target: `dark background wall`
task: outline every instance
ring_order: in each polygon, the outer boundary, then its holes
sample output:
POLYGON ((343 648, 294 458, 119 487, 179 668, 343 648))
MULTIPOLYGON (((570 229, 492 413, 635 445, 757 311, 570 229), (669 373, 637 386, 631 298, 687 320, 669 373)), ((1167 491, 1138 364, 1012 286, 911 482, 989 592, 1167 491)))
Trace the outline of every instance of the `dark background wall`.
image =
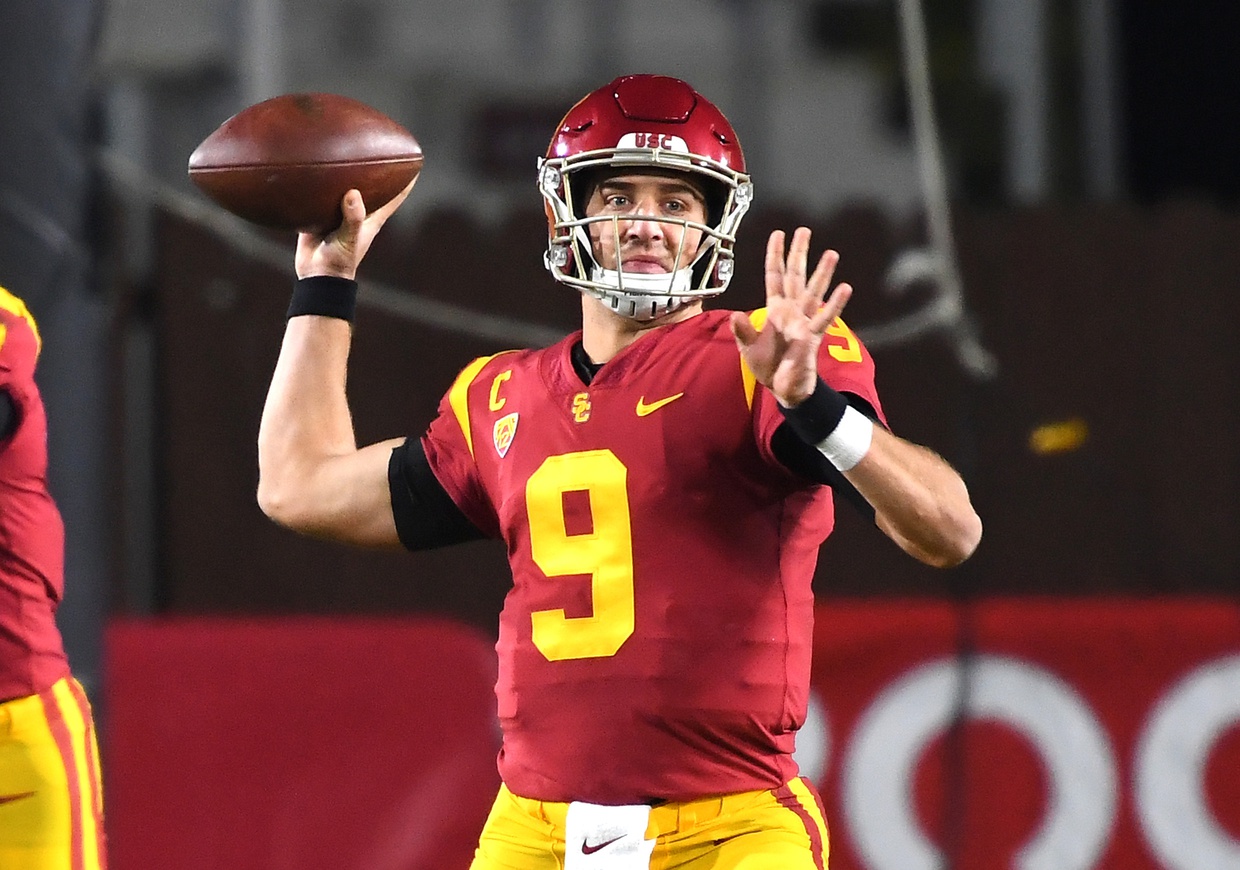
MULTIPOLYGON (((919 566, 842 504, 838 531, 825 545, 815 586, 821 596, 901 595, 1230 593, 1240 570, 1240 482, 1234 448, 1240 405, 1231 325, 1240 313, 1235 296, 1217 291, 1240 280, 1240 220, 1208 205, 1172 202, 1156 208, 1113 207, 962 210, 957 228, 964 278, 984 341, 999 360, 1000 377, 982 385, 964 375, 946 344, 934 338, 876 351, 880 391, 894 430, 941 452, 964 472, 986 525, 983 545, 965 568, 946 573, 919 566), (1049 452, 1030 442, 1046 426, 1079 439, 1049 452)), ((271 525, 255 507, 255 432, 283 326, 288 275, 247 263, 225 244, 196 228, 170 220, 162 224, 159 329, 162 342, 163 607, 176 611, 441 611, 489 627, 508 580, 501 547, 485 543, 425 555, 360 553, 294 536, 271 525)), ((416 233, 380 237, 369 275, 447 301, 469 300, 478 310, 572 328, 578 302, 541 270, 542 217, 534 213, 487 230, 463 215, 435 215, 416 233)), ((464 338, 364 308, 356 329, 349 388, 360 442, 421 432, 457 371, 472 357, 500 349, 496 342, 464 338)), ((839 277, 859 287, 845 318, 860 332, 917 304, 881 293, 882 269, 916 233, 866 209, 849 209, 822 221, 762 211, 749 215, 739 238, 739 275, 721 302, 737 308, 761 305, 759 251, 770 228, 807 222, 819 240, 844 252, 839 277)))
POLYGON ((1170 196, 1191 196, 1233 205, 1240 201, 1240 166, 1234 157, 1240 152, 1240 120, 1234 110, 1240 91, 1240 57, 1235 48, 1235 34, 1240 31, 1240 5, 1214 2, 1164 3, 1157 0, 1130 0, 1117 4, 1123 88, 1124 139, 1130 190, 1137 199, 1149 203, 1170 196))

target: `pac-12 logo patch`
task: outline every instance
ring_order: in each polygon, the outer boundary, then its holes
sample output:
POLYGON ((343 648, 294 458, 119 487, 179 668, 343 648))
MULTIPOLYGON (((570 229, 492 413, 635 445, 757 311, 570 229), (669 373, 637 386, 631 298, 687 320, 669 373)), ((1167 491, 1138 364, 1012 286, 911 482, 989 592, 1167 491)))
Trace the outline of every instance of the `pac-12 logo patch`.
POLYGON ((514 412, 496 420, 493 427, 493 442, 499 456, 503 458, 509 450, 516 432, 518 421, 518 413, 514 412))

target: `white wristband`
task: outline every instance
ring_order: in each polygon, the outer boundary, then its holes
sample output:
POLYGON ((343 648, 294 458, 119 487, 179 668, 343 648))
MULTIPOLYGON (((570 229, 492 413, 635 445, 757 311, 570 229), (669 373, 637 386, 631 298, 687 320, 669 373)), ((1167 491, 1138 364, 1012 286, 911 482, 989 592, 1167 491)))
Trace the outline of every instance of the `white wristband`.
POLYGON ((845 411, 840 421, 830 435, 815 446, 839 471, 847 471, 856 466, 868 451, 871 445, 873 433, 873 422, 861 412, 850 406, 845 411))

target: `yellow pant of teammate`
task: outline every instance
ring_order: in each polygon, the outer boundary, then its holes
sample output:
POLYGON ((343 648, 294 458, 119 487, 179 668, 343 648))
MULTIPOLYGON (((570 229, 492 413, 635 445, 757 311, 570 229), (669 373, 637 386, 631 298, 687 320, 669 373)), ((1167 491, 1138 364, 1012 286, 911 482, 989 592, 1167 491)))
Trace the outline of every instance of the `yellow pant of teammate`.
MULTIPOLYGON (((780 789, 747 792, 684 803, 667 803, 651 808, 644 836, 655 841, 649 859, 638 856, 631 865, 610 857, 598 866, 663 870, 826 870, 829 845, 827 827, 817 795, 806 781, 797 778, 780 789)), ((573 855, 566 855, 568 804, 544 802, 518 797, 502 786, 483 830, 471 870, 557 870, 589 865, 588 856, 575 854, 582 844, 572 846, 573 855)), ((584 852, 597 851, 587 844, 584 852)))
POLYGON ((80 684, 66 677, 44 692, 0 703, 0 867, 4 870, 104 870, 106 863, 97 743, 90 706, 80 684))

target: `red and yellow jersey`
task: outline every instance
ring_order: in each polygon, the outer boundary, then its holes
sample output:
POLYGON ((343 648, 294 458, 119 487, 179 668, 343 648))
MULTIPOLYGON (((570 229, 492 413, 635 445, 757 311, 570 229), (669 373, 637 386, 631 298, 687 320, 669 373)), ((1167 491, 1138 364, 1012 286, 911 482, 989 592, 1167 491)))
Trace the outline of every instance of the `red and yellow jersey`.
POLYGON ((21 300, 0 287, 0 388, 9 394, 18 417, 17 427, 0 445, 0 701, 41 692, 70 673, 54 614, 63 593, 64 557, 64 532, 61 517, 47 487, 47 427, 44 406, 34 379, 35 366, 41 343, 36 323, 21 300))
MULTIPOLYGON (((463 513, 484 532, 505 541, 514 580, 499 621, 497 698, 504 739, 499 771, 513 793, 541 800, 619 804, 778 787, 795 775, 794 734, 805 717, 810 670, 813 599, 811 585, 819 546, 834 525, 830 490, 795 477, 771 454, 771 437, 783 419, 773 398, 743 365, 724 311, 712 311, 660 329, 634 343, 602 367, 587 387, 573 369, 570 352, 580 333, 544 350, 512 352, 476 360, 458 376, 422 441, 432 470, 463 513)), ((819 372, 833 388, 858 394, 880 412, 871 358, 848 328, 837 320, 823 345, 819 372)))

